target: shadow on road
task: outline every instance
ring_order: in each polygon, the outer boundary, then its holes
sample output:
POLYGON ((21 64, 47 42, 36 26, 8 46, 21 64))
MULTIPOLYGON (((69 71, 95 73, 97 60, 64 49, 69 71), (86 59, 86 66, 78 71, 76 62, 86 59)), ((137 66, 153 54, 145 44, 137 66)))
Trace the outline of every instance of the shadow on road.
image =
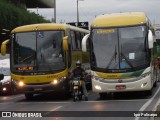
POLYGON ((49 101, 55 102, 53 101, 57 102, 58 100, 58 102, 63 101, 61 102, 67 101, 71 99, 71 95, 67 95, 67 96, 61 93, 49 93, 45 94, 38 94, 34 95, 32 99, 28 100, 25 99, 17 101, 18 102, 45 102, 43 101, 47 102, 51 102, 49 101))

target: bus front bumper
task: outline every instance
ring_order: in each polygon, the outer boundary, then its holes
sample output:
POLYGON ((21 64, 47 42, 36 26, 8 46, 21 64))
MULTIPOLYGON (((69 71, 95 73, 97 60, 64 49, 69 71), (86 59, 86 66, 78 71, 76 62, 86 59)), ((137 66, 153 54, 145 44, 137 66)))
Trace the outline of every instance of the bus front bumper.
POLYGON ((60 83, 55 85, 52 83, 43 84, 39 85, 25 85, 22 87, 20 88, 26 93, 31 93, 35 94, 38 93, 36 94, 41 93, 46 93, 60 91, 66 91, 68 88, 68 84, 64 82, 62 83, 60 83))
POLYGON ((123 92, 127 91, 125 92, 130 91, 140 91, 151 90, 151 89, 153 85, 153 80, 152 82, 151 77, 150 75, 146 77, 141 79, 129 82, 124 82, 126 81, 125 79, 123 80, 122 78, 121 82, 118 82, 118 78, 117 80, 109 80, 109 82, 103 82, 106 80, 102 81, 96 80, 92 78, 92 86, 93 92, 101 93, 110 92, 123 92))

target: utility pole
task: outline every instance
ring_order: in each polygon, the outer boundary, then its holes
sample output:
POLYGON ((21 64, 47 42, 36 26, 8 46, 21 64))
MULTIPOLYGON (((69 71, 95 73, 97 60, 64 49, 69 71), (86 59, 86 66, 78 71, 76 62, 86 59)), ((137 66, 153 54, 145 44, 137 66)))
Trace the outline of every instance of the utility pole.
POLYGON ((56 24, 56 0, 54 0, 54 21, 56 24))
POLYGON ((77 0, 77 25, 79 22, 79 7, 78 9, 79 4, 78 6, 79 1, 85 1, 83 0, 77 0))
POLYGON ((38 6, 37 8, 37 16, 38 14, 38 6))

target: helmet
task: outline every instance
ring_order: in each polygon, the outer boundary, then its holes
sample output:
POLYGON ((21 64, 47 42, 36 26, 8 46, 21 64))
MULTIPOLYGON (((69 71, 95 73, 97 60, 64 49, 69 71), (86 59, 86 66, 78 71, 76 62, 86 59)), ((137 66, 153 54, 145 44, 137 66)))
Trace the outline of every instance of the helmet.
POLYGON ((78 60, 76 63, 76 67, 81 67, 81 62, 78 60))

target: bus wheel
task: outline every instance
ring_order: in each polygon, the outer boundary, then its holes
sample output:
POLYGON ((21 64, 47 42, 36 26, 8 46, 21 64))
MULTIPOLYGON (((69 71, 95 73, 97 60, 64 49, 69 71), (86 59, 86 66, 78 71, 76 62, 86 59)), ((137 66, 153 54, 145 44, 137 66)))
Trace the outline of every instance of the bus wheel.
POLYGON ((31 93, 25 93, 25 96, 27 100, 31 100, 33 98, 33 94, 31 93))
POLYGON ((153 87, 157 87, 157 80, 156 80, 153 86, 153 87))

